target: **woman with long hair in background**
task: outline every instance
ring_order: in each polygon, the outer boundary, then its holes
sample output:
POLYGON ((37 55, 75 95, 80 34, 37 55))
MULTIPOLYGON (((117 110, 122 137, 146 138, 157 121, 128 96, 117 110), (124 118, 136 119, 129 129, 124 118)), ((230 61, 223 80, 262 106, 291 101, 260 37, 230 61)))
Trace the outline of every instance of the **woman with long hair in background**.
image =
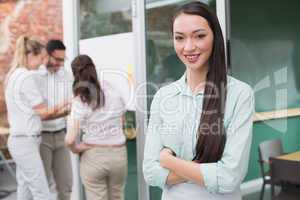
POLYGON ((160 89, 156 94, 152 102, 144 155, 143 170, 146 182, 153 186, 157 186, 163 189, 162 200, 168 200, 198 199, 205 200, 241 200, 240 186, 247 172, 252 135, 252 118, 254 110, 254 97, 252 89, 246 84, 228 75, 226 67, 224 41, 217 17, 206 5, 200 2, 194 1, 181 6, 175 13, 172 23, 172 33, 175 52, 185 66, 186 71, 182 78, 160 89))
POLYGON ((17 192, 17 200, 46 200, 50 199, 50 194, 44 169, 40 155, 41 131, 41 120, 52 119, 65 114, 68 110, 68 103, 63 103, 52 108, 48 108, 44 101, 42 96, 36 84, 35 79, 36 74, 33 72, 42 64, 43 58, 43 45, 35 40, 25 36, 22 36, 17 40, 14 58, 11 68, 6 77, 5 84, 5 96, 9 126, 8 148, 11 155, 16 164, 17 192))
POLYGON ((127 160, 126 139, 123 130, 123 116, 125 112, 125 103, 119 93, 107 82, 98 80, 96 69, 92 59, 86 55, 79 55, 71 62, 72 71, 74 76, 73 89, 74 99, 72 103, 70 117, 69 115, 67 133, 65 140, 66 145, 70 148, 72 152, 80 154, 80 174, 85 190, 87 200, 120 200, 124 199, 124 190, 127 173, 127 160), (83 133, 81 142, 77 143, 76 138, 80 135, 81 129, 83 133))

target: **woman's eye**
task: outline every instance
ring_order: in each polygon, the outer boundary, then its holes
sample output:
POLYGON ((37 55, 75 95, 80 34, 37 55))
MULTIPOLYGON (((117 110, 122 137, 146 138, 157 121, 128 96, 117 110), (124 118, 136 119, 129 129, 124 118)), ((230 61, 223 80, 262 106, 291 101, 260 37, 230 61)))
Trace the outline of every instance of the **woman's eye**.
POLYGON ((183 37, 179 36, 175 36, 175 40, 179 41, 183 39, 183 37))
POLYGON ((205 37, 207 35, 203 34, 200 34, 196 36, 197 38, 201 39, 205 37))

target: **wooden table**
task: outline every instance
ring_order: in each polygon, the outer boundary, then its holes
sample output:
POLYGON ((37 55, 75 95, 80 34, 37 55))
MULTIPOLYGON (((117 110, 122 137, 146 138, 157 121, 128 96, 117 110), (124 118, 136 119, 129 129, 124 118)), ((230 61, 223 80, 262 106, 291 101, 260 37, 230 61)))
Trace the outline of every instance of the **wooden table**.
POLYGON ((295 152, 287 154, 280 156, 279 156, 276 158, 287 160, 296 161, 300 161, 300 151, 296 151, 298 152, 295 152))

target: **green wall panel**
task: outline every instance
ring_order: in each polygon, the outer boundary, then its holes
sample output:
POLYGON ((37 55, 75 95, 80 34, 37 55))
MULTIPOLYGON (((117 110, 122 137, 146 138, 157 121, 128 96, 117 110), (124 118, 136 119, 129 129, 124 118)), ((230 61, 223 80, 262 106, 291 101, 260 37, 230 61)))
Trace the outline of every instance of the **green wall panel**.
MULTIPOLYGON (((288 108, 300 107, 300 29, 299 22, 300 14, 298 10, 300 7, 300 2, 296 0, 283 1, 277 0, 269 0, 265 1, 255 0, 249 1, 231 0, 231 72, 233 76, 246 82, 254 88, 256 105, 256 112, 269 111, 288 108)), ((280 138, 284 141, 284 148, 286 152, 291 152, 296 150, 300 150, 300 117, 288 118, 254 123, 253 132, 253 141, 248 174, 245 181, 260 177, 258 161, 258 144, 265 140, 280 138)))

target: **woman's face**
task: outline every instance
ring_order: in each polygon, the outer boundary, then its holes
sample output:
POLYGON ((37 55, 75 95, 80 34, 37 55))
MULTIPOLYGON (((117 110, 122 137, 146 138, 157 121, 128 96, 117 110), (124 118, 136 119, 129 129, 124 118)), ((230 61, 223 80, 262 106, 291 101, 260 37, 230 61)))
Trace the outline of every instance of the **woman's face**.
POLYGON ((174 47, 176 52, 178 56, 185 65, 188 71, 189 70, 203 72, 203 70, 207 73, 209 60, 212 52, 214 37, 211 28, 210 28, 206 19, 200 16, 196 15, 180 14, 175 18, 173 26, 173 37, 174 47))
POLYGON ((43 53, 41 53, 37 55, 35 55, 31 53, 30 52, 27 56, 27 66, 30 70, 34 70, 38 69, 38 68, 43 62, 44 57, 43 53))

